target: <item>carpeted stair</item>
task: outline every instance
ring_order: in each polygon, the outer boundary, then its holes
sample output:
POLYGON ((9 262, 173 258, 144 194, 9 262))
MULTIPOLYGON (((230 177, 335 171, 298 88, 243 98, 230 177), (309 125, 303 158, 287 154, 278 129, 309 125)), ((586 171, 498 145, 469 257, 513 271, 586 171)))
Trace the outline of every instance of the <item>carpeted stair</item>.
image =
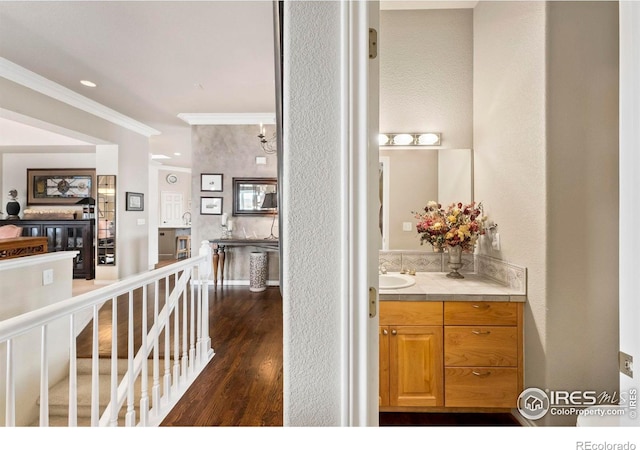
MULTIPOLYGON (((90 426, 91 408, 91 358, 78 358, 77 363, 77 426, 90 426)), ((69 380, 66 378, 50 388, 49 393, 49 426, 53 427, 57 426, 64 427, 68 426, 68 420, 69 380)), ((99 363, 99 393, 100 415, 110 401, 111 365, 111 360, 100 358, 99 363)), ((139 402, 141 381, 139 378, 134 387, 135 399, 136 420, 139 420, 139 402)), ((118 374, 123 375, 127 370, 127 359, 118 359, 118 374)), ((127 405, 126 400, 119 413, 118 426, 124 426, 124 418, 126 413, 127 405)), ((149 369, 148 394, 150 398, 153 384, 152 369, 152 361, 149 361, 149 369)), ((165 369, 161 360, 160 372, 160 383, 162 386, 162 371, 165 369)), ((40 426, 37 420, 32 426, 40 426)), ((122 381, 120 376, 118 382, 122 381)))

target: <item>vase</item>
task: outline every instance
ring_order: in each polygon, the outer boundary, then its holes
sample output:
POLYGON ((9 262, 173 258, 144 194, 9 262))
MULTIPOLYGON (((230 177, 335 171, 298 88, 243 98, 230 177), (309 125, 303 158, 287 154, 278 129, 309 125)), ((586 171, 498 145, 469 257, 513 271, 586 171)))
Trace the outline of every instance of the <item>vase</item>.
POLYGON ((457 271, 463 266, 462 261, 462 246, 452 246, 448 248, 448 254, 449 256, 448 265, 451 270, 446 276, 450 278, 460 279, 465 278, 457 271))
POLYGON ((8 215, 7 219, 17 220, 19 217, 18 215, 20 211, 20 204, 15 200, 10 200, 6 205, 6 211, 8 215))

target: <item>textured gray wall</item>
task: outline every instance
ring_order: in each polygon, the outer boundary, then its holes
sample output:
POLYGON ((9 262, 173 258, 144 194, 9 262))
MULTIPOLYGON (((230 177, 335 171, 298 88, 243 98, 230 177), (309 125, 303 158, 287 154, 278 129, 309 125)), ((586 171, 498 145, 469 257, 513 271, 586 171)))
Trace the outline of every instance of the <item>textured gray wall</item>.
MULTIPOLYGON (((233 238, 244 238, 243 227, 251 237, 255 233, 258 238, 266 238, 270 233, 273 216, 232 216, 233 196, 233 177, 277 177, 277 155, 266 155, 261 148, 257 135, 259 130, 259 125, 206 125, 192 127, 192 234, 194 253, 198 249, 202 240, 220 238, 221 234, 221 215, 200 215, 200 197, 223 197, 223 210, 234 223, 233 238), (202 192, 200 182, 202 173, 223 173, 223 192, 202 192), (256 165, 256 156, 267 156, 267 165, 256 165)), ((249 281, 249 253, 257 249, 249 248, 228 248, 225 261, 225 280, 249 281)), ((269 272, 268 281, 279 280, 279 264, 277 252, 269 252, 268 257, 269 272)), ((273 126, 266 126, 266 135, 270 136, 273 131, 273 126)), ((274 228, 274 235, 278 236, 278 221, 276 217, 274 228)))

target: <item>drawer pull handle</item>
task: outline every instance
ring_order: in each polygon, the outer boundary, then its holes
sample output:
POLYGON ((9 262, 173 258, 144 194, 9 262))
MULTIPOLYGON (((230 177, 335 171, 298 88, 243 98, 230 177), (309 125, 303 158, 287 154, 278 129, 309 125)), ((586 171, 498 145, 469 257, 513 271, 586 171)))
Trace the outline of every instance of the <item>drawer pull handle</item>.
POLYGON ((473 372, 472 370, 472 374, 479 377, 484 378, 490 376, 491 372, 489 371, 482 373, 474 370, 473 372))
POLYGON ((388 335, 388 332, 385 328, 383 331, 383 335, 386 335, 384 336, 388 335))
POLYGON ((395 335, 393 336, 397 335, 397 331, 395 329, 393 330, 392 331, 392 335, 395 335))
POLYGON ((489 335, 490 333, 490 331, 486 331, 472 330, 472 333, 476 335, 489 335))
POLYGON ((472 307, 476 309, 478 309, 485 310, 490 308, 490 305, 486 304, 473 304, 472 307))

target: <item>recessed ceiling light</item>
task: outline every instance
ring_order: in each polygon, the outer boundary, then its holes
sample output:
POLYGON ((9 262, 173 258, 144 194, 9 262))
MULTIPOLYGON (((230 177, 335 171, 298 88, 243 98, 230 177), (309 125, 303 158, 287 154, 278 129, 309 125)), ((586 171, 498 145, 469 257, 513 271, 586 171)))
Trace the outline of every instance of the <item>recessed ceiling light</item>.
POLYGON ((165 155, 159 154, 152 154, 151 157, 151 159, 157 160, 164 159, 171 159, 170 157, 165 155))
POLYGON ((176 156, 180 156, 182 154, 179 152, 174 152, 175 157, 176 156))
POLYGON ((87 80, 80 80, 81 84, 87 87, 91 87, 93 88, 97 87, 97 84, 91 81, 87 80))

